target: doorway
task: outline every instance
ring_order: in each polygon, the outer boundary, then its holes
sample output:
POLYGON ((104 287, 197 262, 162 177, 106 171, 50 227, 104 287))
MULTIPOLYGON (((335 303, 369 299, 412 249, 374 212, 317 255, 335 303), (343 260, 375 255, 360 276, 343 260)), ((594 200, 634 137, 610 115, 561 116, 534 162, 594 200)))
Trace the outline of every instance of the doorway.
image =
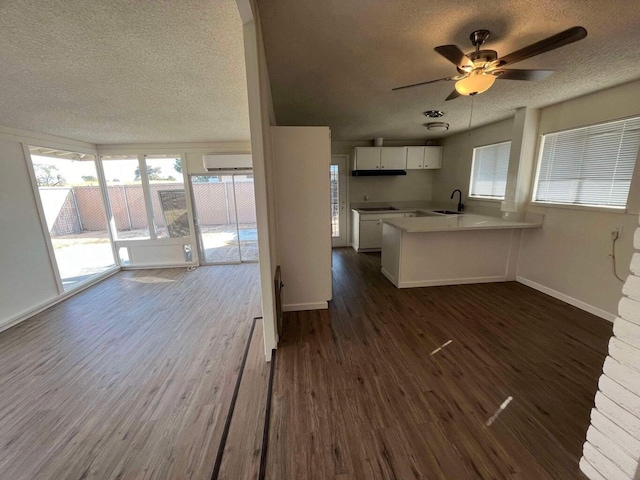
POLYGON ((254 263, 258 261, 257 228, 253 176, 251 172, 239 174, 216 174, 190 175, 191 187, 200 259, 201 264, 212 265, 246 263, 254 263))
POLYGON ((332 155, 331 159, 330 174, 331 204, 331 215, 332 247, 343 247, 348 245, 347 216, 348 195, 347 188, 347 177, 348 155, 332 155))

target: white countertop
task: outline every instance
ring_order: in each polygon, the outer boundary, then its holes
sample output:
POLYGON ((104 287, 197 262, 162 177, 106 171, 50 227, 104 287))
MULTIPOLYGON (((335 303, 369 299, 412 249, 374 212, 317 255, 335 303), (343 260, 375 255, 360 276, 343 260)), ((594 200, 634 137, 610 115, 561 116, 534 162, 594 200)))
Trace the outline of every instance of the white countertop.
POLYGON ((382 220, 384 223, 394 227, 404 232, 411 233, 453 231, 487 229, 510 229, 533 228, 542 227, 542 222, 527 222, 507 220, 497 217, 472 214, 463 214, 461 215, 444 215, 420 217, 387 219, 382 220))

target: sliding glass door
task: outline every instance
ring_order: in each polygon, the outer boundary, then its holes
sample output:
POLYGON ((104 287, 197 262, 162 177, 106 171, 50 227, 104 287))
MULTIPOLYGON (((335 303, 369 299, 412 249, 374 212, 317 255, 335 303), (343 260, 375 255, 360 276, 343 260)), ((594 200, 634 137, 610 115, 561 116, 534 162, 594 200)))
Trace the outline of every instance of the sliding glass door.
POLYGON ((55 265, 63 290, 68 291, 115 266, 113 251, 96 163, 93 155, 77 153, 38 147, 30 147, 30 152, 33 172, 46 227, 53 249, 55 265))
POLYGON ((253 176, 245 174, 213 175, 190 175, 194 208, 195 222, 198 233, 198 241, 201 263, 208 264, 225 264, 258 261, 258 251, 253 176))

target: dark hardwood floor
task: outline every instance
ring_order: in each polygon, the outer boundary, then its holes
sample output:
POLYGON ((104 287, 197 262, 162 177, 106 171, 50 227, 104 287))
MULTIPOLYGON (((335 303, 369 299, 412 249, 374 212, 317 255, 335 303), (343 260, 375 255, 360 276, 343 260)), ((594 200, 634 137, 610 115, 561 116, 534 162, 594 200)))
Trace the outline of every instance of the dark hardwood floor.
MULTIPOLYGON (((15 480, 148 479, 209 480, 253 319, 261 313, 258 265, 245 265, 202 267, 192 272, 181 269, 145 270, 122 272, 0 334, 0 479, 15 480)), ((264 356, 260 355, 262 340, 258 339, 248 364, 255 360, 258 369, 264 368, 264 356)), ((236 460, 227 456, 224 460, 226 470, 238 469, 236 460)))
POLYGON ((334 250, 334 297, 329 310, 285 314, 285 328, 277 356, 266 477, 272 480, 331 479, 498 479, 567 480, 583 478, 577 467, 593 401, 612 328, 609 323, 515 282, 398 290, 381 275, 379 254, 357 254, 350 249, 334 250), (513 398, 490 426, 486 424, 509 396, 513 398))

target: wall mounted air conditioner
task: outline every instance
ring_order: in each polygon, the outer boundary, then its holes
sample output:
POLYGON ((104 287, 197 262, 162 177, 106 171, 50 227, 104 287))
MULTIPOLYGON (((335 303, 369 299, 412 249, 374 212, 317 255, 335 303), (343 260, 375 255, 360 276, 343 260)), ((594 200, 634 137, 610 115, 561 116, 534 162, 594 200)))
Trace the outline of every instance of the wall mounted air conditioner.
POLYGON ((205 169, 210 172, 225 171, 230 171, 234 172, 239 171, 248 171, 252 170, 252 158, 251 154, 207 154, 203 156, 203 164, 205 169))

